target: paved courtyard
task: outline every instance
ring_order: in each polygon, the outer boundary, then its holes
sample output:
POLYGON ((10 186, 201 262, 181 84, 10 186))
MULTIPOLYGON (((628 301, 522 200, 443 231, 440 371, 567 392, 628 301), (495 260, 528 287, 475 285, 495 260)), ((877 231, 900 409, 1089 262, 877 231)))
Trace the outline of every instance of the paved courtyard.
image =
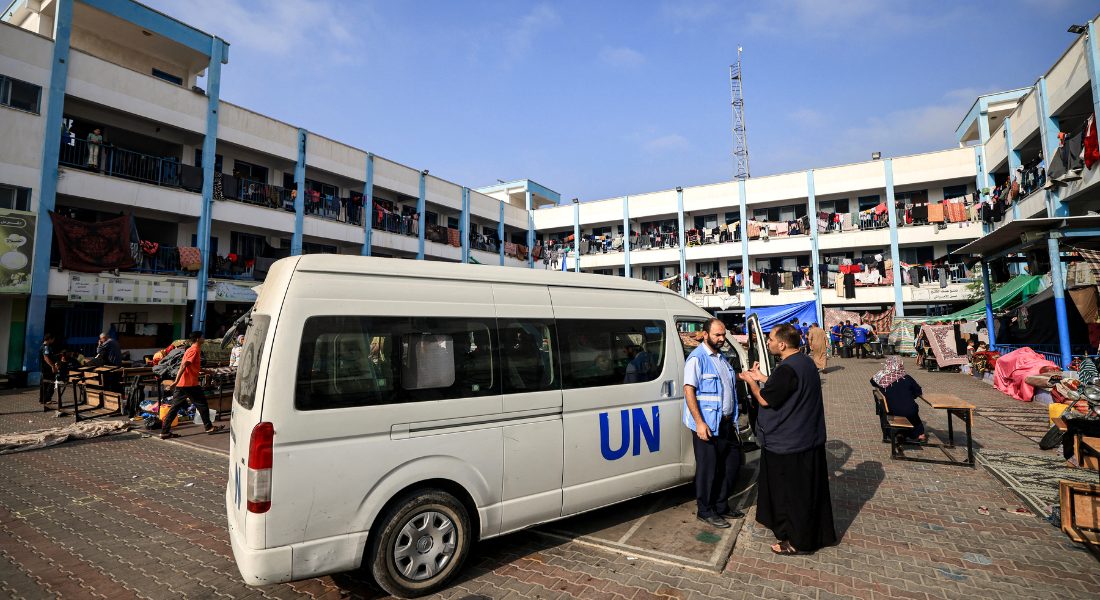
MULTIPOLYGON (((771 534, 755 526, 751 507, 723 572, 713 572, 611 551, 586 541, 574 541, 537 532, 524 532, 479 544, 458 581, 439 598, 643 599, 736 598, 1095 598, 1100 597, 1100 562, 1038 516, 1010 512, 1025 506, 986 469, 891 461, 873 413, 868 380, 881 364, 875 361, 850 359, 831 362, 825 385, 834 510, 842 541, 811 556, 781 557, 770 553, 771 534)), ((258 589, 243 585, 235 568, 224 522, 225 457, 206 450, 132 433, 0 457, 0 598, 381 598, 356 572, 258 589)), ((954 393, 990 412, 1018 410, 1020 404, 967 375, 919 372, 909 359, 910 371, 927 392, 954 393)), ((57 426, 60 421, 40 412, 33 391, 0 394, 0 433, 57 426)), ((979 448, 1042 454, 1032 440, 984 417, 977 417, 973 435, 979 448)), ((933 435, 947 436, 943 415, 921 412, 933 435)), ((692 518, 683 524, 687 536, 702 533, 692 518)), ((921 454, 931 456, 940 452, 928 447, 921 454)))

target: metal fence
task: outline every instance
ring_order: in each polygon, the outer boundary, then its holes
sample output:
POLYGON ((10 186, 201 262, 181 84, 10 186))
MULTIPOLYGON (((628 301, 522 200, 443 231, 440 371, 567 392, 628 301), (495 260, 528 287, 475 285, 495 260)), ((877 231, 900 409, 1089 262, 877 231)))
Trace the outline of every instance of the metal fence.
POLYGON ((269 207, 277 210, 281 209, 290 211, 294 210, 292 191, 279 186, 268 185, 240 178, 238 182, 238 196, 236 200, 245 203, 269 207))
MULTIPOLYGON (((94 143, 69 137, 64 137, 60 147, 59 164, 93 170, 106 175, 159 185, 174 187, 184 187, 181 172, 183 168, 190 168, 175 160, 162 158, 107 145, 94 143)), ((201 174, 197 181, 197 186, 191 185, 188 189, 201 190, 201 174)))
POLYGON ((403 235, 418 237, 419 233, 418 224, 418 220, 408 216, 404 216, 393 213, 381 213, 376 210, 372 212, 372 220, 371 225, 372 229, 403 235))
POLYGON ((357 204, 352 198, 320 197, 307 195, 304 210, 304 214, 353 225, 362 225, 363 208, 361 202, 357 204))

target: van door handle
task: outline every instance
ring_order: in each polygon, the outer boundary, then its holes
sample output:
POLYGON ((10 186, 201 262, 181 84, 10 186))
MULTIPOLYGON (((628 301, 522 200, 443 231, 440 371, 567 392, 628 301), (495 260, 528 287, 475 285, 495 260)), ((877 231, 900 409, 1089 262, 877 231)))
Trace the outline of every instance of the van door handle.
POLYGON ((673 395, 673 390, 674 380, 666 380, 662 385, 662 397, 667 398, 671 398, 673 395))

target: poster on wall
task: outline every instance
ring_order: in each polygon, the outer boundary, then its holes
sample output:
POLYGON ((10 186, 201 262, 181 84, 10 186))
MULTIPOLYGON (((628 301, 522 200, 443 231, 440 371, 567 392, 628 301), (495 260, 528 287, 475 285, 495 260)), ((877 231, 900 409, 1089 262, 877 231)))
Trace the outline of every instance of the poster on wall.
POLYGON ((30 212, 0 209, 0 293, 17 294, 30 294, 32 269, 32 260, 36 222, 36 215, 30 212))
POLYGON ((215 288, 215 301, 224 301, 246 303, 254 303, 257 298, 257 293, 253 288, 256 284, 249 284, 218 282, 215 288))
POLYGON ((114 303, 184 305, 187 301, 187 282, 179 280, 102 277, 97 275, 71 274, 70 279, 68 299, 72 301, 114 303))

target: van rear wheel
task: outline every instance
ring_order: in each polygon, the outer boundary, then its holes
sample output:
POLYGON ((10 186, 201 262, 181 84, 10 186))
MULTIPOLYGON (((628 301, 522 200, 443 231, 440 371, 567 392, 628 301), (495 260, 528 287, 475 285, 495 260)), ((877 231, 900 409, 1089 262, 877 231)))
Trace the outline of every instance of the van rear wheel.
POLYGON ((379 522, 379 534, 371 537, 370 568, 376 583, 391 595, 402 598, 418 597, 438 591, 459 571, 470 550, 472 533, 470 518, 463 504, 450 494, 437 488, 412 492, 400 499, 379 522))

